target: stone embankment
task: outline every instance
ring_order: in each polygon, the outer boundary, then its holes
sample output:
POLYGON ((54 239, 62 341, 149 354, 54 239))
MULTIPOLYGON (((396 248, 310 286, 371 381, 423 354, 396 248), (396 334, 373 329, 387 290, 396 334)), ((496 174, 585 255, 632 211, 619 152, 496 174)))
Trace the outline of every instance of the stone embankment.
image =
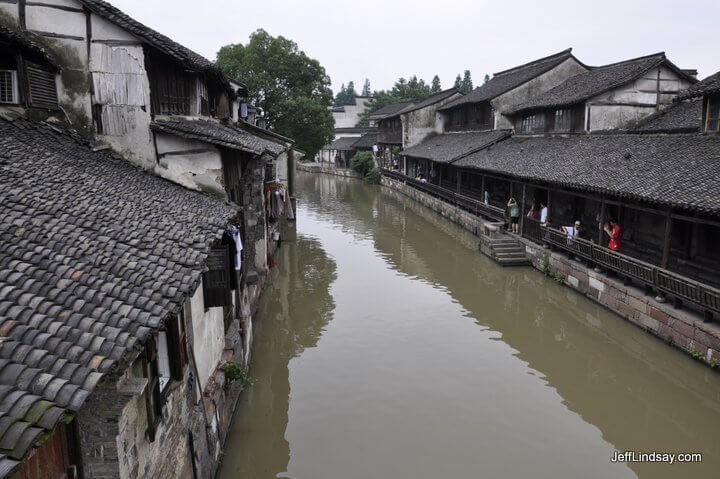
MULTIPOLYGON (((524 248, 530 264, 536 269, 602 305, 641 328, 671 345, 684 351, 713 368, 720 366, 720 325, 703 321, 702 316, 688 308, 679 309, 668 303, 658 301, 643 289, 632 285, 625 285, 622 281, 590 268, 581 262, 570 259, 564 254, 552 251, 521 237, 512 235, 524 248)), ((494 234, 494 224, 395 180, 383 176, 382 185, 413 199, 480 237, 482 245, 486 245, 494 234)), ((490 256, 489 249, 481 247, 481 251, 490 256)))
POLYGON ((299 162, 295 164, 298 171, 304 171, 314 173, 323 173, 338 176, 362 179, 362 176, 357 172, 351 169, 345 168, 339 168, 333 165, 316 163, 314 162, 299 162))

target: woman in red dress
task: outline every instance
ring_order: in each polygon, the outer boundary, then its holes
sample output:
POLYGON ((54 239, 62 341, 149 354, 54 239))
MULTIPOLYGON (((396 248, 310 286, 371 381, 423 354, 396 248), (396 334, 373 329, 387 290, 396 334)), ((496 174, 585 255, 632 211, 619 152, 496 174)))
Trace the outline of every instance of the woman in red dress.
POLYGON ((608 234, 609 238, 608 248, 614 251, 619 251, 621 244, 621 229, 619 225, 614 220, 610 220, 609 223, 604 224, 604 231, 608 234))

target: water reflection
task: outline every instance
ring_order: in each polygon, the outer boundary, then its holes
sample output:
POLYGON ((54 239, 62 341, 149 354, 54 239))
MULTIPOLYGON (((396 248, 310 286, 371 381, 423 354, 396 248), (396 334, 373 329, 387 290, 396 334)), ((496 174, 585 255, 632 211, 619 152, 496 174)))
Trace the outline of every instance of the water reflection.
POLYGON ((299 174, 300 210, 298 239, 283 246, 275 278, 260 307, 252 371, 257 382, 243 395, 237 409, 221 477, 320 479, 324 478, 545 477, 630 477, 657 478, 697 475, 712 478, 720 465, 720 446, 716 432, 720 409, 720 382, 717 375, 596 305, 528 268, 502 269, 478 253, 476 238, 410 200, 352 180, 321 175, 299 174), (613 450, 703 452, 703 464, 649 465, 610 465, 613 450))
POLYGON ((335 305, 328 289, 335 278, 335 264, 325 253, 316 238, 294 235, 287 238, 276 256, 277 267, 272 271, 272 280, 263 295, 259 307, 260 315, 256 325, 251 374, 256 379, 253 384, 240 398, 228 440, 221 477, 272 478, 278 473, 287 470, 290 454, 290 446, 284 436, 288 420, 288 407, 291 390, 289 378, 289 362, 308 348, 314 347, 331 317, 335 305))

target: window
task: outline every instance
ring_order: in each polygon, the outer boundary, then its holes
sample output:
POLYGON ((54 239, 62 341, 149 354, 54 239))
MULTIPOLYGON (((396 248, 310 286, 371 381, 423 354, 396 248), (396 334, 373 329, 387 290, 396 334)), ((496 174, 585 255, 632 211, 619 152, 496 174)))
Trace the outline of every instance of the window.
POLYGON ((200 115, 206 116, 210 116, 210 105, 208 91, 205 82, 199 77, 197 85, 198 111, 200 115))
POLYGON ((211 249, 206 261, 208 269, 203 275, 203 280, 204 302, 206 308, 214 307, 227 306, 232 305, 231 294, 231 274, 229 249, 227 244, 219 247, 211 249))
POLYGON ((29 106, 37 108, 53 109, 57 109, 58 105, 57 88, 55 78, 55 73, 31 62, 26 62, 26 71, 29 90, 29 106))
POLYGON ((171 380, 182 381, 184 377, 184 367, 187 362, 185 326, 183 313, 178 316, 168 318, 165 330, 158 331, 148 339, 145 349, 145 356, 143 364, 144 372, 148 382, 145 394, 148 427, 147 436, 149 441, 154 441, 157 426, 162 419, 162 408, 165 402, 171 380))
POLYGON ((543 118, 541 114, 531 114, 524 117, 521 122, 520 133, 531 133, 543 130, 543 118))
POLYGON ((720 96, 710 96, 707 100, 706 123, 706 132, 716 132, 720 131, 720 96))
POLYGON ((17 72, 14 70, 0 70, 0 104, 16 104, 20 101, 18 99, 17 78, 17 72))
POLYGON ((572 109, 559 109, 555 111, 555 131, 571 131, 572 127, 572 109))

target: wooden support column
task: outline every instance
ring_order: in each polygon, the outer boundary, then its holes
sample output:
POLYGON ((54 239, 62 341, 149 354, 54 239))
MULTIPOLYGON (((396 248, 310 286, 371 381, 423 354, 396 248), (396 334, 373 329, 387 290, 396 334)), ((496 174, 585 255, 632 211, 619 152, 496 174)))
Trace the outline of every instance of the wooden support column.
POLYGON ((483 201, 484 203, 486 196, 486 184, 485 175, 481 175, 481 201, 483 201))
POLYGON ((668 209, 666 214, 665 227, 662 256, 661 265, 662 268, 667 268, 669 260, 672 233, 673 219, 671 213, 672 213, 671 209, 668 209))
POLYGON ((524 226, 524 221, 526 213, 525 214, 526 192, 526 183, 522 183, 522 192, 521 205, 520 220, 519 231, 520 235, 522 235, 524 226))
POLYGON ((456 175, 457 179, 456 191, 459 192, 460 192, 461 188, 461 179, 462 173, 460 169, 457 169, 456 175))
POLYGON ((606 205, 604 199, 601 199, 601 205, 600 216, 598 226, 598 244, 602 245, 603 241, 603 225, 605 221, 606 207, 606 205))

